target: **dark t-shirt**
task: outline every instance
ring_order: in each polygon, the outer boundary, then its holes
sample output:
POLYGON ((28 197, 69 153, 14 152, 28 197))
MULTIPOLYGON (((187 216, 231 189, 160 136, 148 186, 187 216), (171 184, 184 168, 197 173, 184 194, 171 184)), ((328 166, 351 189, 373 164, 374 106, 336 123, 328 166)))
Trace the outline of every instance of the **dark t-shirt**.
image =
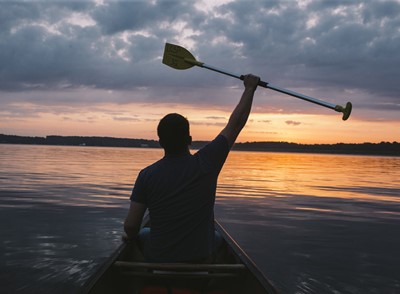
POLYGON ((151 225, 150 244, 145 249, 146 258, 151 261, 160 262, 180 262, 201 260, 208 257, 214 253, 214 215, 213 211, 217 184, 217 178, 229 152, 228 142, 224 136, 219 135, 210 143, 193 155, 189 154, 177 157, 167 155, 160 160, 144 169, 140 172, 133 189, 130 200, 145 204, 149 210, 151 225))

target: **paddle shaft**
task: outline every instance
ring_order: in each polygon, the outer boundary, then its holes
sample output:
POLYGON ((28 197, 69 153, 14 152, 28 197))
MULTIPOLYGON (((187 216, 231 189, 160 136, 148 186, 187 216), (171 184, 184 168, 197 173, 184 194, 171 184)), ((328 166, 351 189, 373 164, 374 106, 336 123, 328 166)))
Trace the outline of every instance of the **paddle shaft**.
MULTIPOLYGON (((194 56, 186 49, 180 46, 166 43, 162 62, 167 65, 173 68, 181 70, 187 69, 196 66, 202 67, 219 73, 233 77, 239 79, 244 80, 244 76, 235 74, 206 64, 202 62, 196 60, 194 56)), ((346 106, 337 105, 327 102, 311 97, 292 91, 288 90, 275 86, 263 81, 259 81, 258 85, 267 88, 304 100, 339 112, 343 113, 342 120, 347 120, 351 114, 352 106, 351 102, 347 102, 346 106)))
MULTIPOLYGON (((311 97, 292 91, 281 88, 260 80, 259 84, 257 85, 267 88, 286 94, 306 101, 338 111, 337 109, 337 105, 327 102, 311 97)), ((239 75, 232 73, 226 71, 200 62, 196 62, 195 65, 217 72, 236 78, 241 80, 245 79, 243 75, 239 75)))

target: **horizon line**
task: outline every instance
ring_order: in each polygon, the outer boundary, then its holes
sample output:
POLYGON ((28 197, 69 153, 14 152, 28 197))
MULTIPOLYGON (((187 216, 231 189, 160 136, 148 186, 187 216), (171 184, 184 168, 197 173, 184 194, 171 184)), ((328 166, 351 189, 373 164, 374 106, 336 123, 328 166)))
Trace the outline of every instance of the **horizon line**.
MULTIPOLYGON (((156 139, 133 138, 121 137, 104 136, 90 135, 48 135, 43 136, 33 135, 24 135, 8 134, 0 133, 0 136, 12 136, 19 137, 36 138, 59 137, 78 137, 85 138, 83 137, 92 138, 107 138, 116 139, 137 140, 154 141, 158 142, 160 140, 156 139)), ((400 143, 400 142, 394 141, 367 142, 365 141, 361 143, 347 143, 343 142, 329 143, 301 143, 285 141, 243 141, 241 142, 235 142, 235 144, 240 144, 263 143, 284 143, 302 145, 335 145, 344 144, 351 145, 374 144, 380 144, 385 143, 396 144, 400 143)), ((193 140, 193 142, 210 142, 213 140, 193 140)))

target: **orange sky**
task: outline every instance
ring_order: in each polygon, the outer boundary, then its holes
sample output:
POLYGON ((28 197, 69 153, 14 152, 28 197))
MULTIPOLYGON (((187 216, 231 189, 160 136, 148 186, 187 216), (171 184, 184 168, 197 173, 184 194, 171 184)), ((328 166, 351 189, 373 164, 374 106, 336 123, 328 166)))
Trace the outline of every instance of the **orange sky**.
MULTIPOLYGON (((179 112, 188 118, 191 124, 191 132, 194 140, 209 140, 219 133, 227 122, 230 112, 221 110, 180 105, 169 105, 155 104, 151 105, 139 104, 114 105, 110 104, 101 106, 108 111, 104 112, 97 110, 86 110, 76 113, 55 114, 38 112, 36 117, 0 118, 0 133, 35 136, 60 135, 103 136, 133 138, 157 139, 155 131, 159 120, 162 116, 170 112, 179 112)), ((399 141, 400 135, 400 121, 368 121, 357 118, 357 108, 347 121, 342 121, 341 114, 324 108, 320 108, 320 114, 295 114, 261 113, 254 107, 247 124, 239 137, 237 142, 252 141, 284 141, 300 143, 356 143, 390 141, 388 142, 399 141)))

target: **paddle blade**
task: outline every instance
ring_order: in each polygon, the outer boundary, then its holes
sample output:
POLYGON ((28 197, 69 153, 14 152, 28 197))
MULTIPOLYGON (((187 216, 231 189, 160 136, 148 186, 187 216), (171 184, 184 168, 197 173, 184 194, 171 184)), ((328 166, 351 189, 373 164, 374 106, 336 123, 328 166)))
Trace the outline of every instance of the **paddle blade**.
POLYGON ((343 115, 342 120, 347 120, 349 117, 351 113, 352 107, 352 106, 351 102, 347 102, 346 106, 343 112, 343 115))
POLYGON ((180 46, 168 43, 166 43, 165 46, 163 58, 162 62, 168 66, 169 66, 176 69, 182 70, 190 68, 196 65, 200 62, 197 62, 193 55, 186 49, 180 46))

